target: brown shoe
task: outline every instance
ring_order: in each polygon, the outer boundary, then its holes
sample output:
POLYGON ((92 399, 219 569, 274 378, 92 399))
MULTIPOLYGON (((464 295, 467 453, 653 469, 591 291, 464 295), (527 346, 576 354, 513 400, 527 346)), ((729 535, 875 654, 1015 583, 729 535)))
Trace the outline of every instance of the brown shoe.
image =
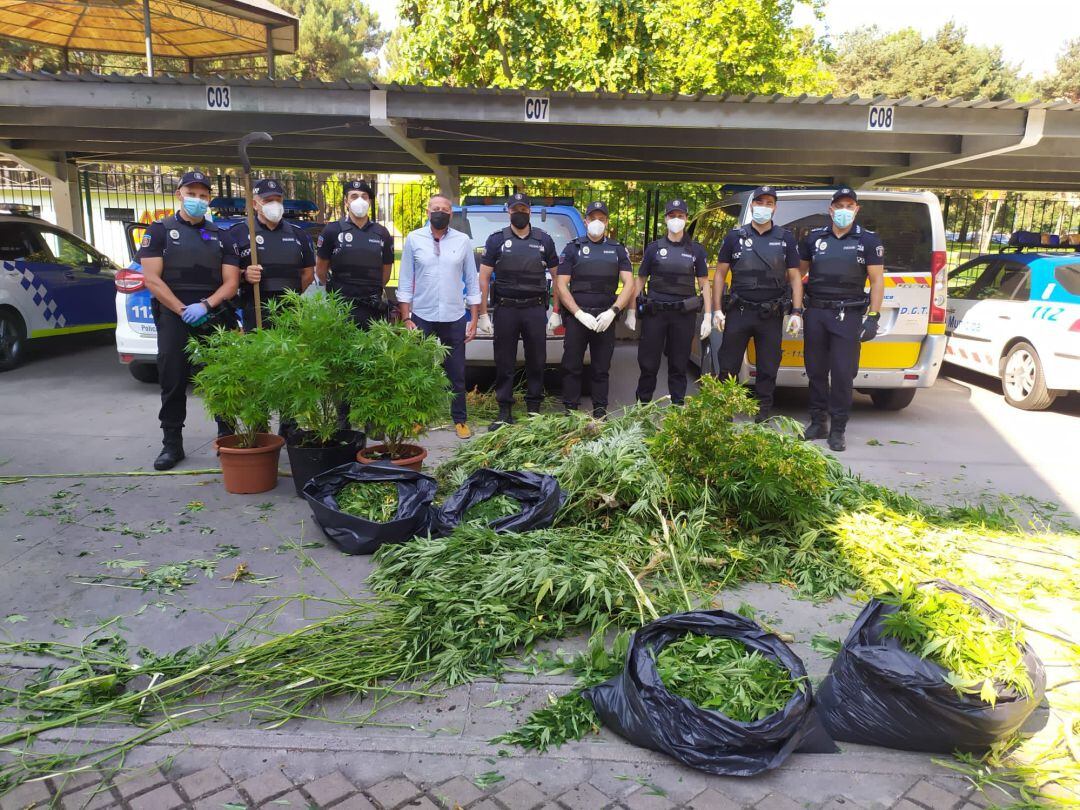
POLYGON ((472 432, 466 423, 455 423, 455 431, 458 438, 463 440, 472 437, 472 432))

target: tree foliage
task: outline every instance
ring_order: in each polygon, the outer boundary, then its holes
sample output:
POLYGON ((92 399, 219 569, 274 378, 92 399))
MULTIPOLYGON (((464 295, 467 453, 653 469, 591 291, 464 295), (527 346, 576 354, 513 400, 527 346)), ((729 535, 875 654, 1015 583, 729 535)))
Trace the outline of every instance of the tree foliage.
POLYGON ((609 0, 584 4, 570 0, 538 0, 529 4, 507 0, 402 0, 400 14, 405 28, 391 50, 390 78, 404 83, 445 84, 456 86, 515 87, 644 92, 812 92, 826 87, 829 77, 822 63, 823 48, 809 29, 793 27, 792 16, 796 2, 816 5, 816 0, 762 0, 750 4, 739 0, 609 0))
POLYGON ((304 79, 334 80, 344 78, 364 80, 371 77, 378 65, 377 53, 389 35, 381 30, 377 16, 363 0, 281 0, 279 5, 299 17, 299 48, 295 54, 277 57, 280 75, 304 79))
POLYGON ((833 69, 837 84, 837 93, 857 93, 863 96, 882 94, 897 98, 905 96, 950 98, 960 96, 1000 99, 1023 94, 1027 87, 1016 66, 1005 62, 1000 46, 986 47, 965 43, 966 29, 951 20, 926 39, 913 27, 885 33, 875 25, 841 36, 833 69))
POLYGON ((1066 99, 1074 103, 1080 103, 1080 36, 1066 43, 1058 57, 1055 72, 1047 76, 1038 86, 1039 95, 1047 99, 1066 99))

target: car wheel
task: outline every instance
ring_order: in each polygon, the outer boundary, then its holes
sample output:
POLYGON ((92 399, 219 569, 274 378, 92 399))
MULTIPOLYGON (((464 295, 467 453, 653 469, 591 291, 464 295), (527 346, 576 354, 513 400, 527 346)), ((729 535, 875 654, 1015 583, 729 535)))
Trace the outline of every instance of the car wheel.
POLYGON ((1038 354, 1032 346, 1025 342, 1020 342, 1011 348, 1004 360, 1002 378, 1002 388, 1006 401, 1012 406, 1026 410, 1043 410, 1050 406, 1056 398, 1057 394, 1046 387, 1044 374, 1038 354))
POLYGON ((0 371, 12 370, 21 364, 26 358, 28 349, 27 345, 28 341, 25 326, 20 316, 12 310, 1 310, 0 315, 0 371))
POLYGON ((140 382, 147 383, 158 383, 158 370, 156 364, 148 363, 131 363, 128 367, 132 377, 140 382))
POLYGON ((901 389, 879 389, 868 391, 869 395, 875 408, 888 411, 898 411, 904 409, 913 401, 917 389, 911 388, 901 389))

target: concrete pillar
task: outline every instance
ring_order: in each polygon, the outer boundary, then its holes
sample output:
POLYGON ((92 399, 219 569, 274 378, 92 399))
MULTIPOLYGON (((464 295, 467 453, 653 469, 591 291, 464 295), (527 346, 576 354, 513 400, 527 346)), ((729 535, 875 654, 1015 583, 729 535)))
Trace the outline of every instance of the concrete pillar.
POLYGON ((26 152, 10 152, 5 154, 26 168, 49 178, 57 225, 85 238, 83 210, 78 181, 78 171, 75 163, 67 161, 66 154, 49 154, 26 152))
POLYGON ((460 204, 460 194, 461 190, 460 175, 459 169, 455 166, 443 167, 435 171, 435 176, 438 183, 440 192, 448 196, 454 205, 460 204))

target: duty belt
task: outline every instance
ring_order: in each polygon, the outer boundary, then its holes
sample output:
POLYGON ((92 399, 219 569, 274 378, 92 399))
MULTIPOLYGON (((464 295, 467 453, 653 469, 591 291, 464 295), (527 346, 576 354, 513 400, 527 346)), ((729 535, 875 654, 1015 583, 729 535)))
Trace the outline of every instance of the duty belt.
POLYGON ((697 312, 703 308, 703 300, 701 296, 694 296, 672 302, 650 301, 647 297, 641 296, 637 301, 639 311, 643 314, 647 315, 662 312, 676 311, 690 313, 697 312))
POLYGON ((515 298, 500 296, 496 299, 497 306, 508 306, 512 308, 525 308, 533 306, 546 306, 546 298, 543 296, 539 296, 524 298, 515 298))
POLYGON ((763 318, 781 315, 786 312, 791 302, 789 298, 783 297, 765 301, 751 301, 741 297, 736 293, 732 293, 730 297, 730 307, 741 310, 754 310, 763 318))
POLYGON ((821 300, 808 297, 806 301, 806 307, 834 310, 841 310, 849 308, 864 307, 868 306, 869 300, 867 296, 864 295, 856 299, 828 300, 821 300))

